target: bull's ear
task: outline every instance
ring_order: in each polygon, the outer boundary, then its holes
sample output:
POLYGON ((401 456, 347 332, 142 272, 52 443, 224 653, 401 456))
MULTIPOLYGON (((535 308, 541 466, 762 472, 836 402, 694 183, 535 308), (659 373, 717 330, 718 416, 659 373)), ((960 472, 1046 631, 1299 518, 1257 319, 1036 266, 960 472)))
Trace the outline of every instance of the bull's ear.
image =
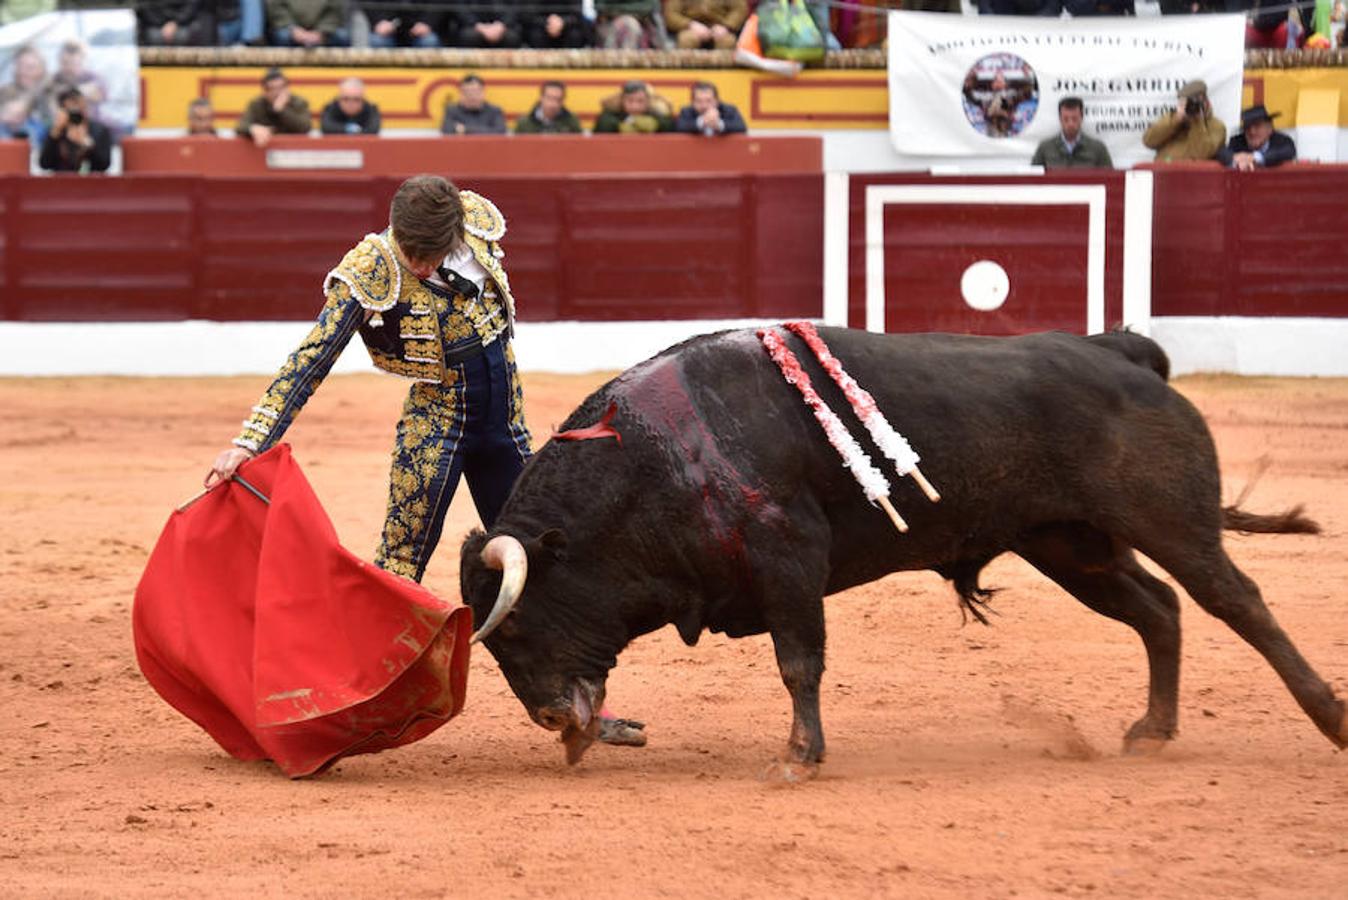
POLYGON ((559 529, 553 528, 545 531, 533 542, 529 548, 531 558, 536 558, 537 562, 558 561, 565 561, 567 557, 567 549, 568 543, 565 533, 559 529))
POLYGON ((481 528, 473 528, 464 539, 461 549, 461 555, 465 557, 478 555, 487 542, 487 535, 481 528))

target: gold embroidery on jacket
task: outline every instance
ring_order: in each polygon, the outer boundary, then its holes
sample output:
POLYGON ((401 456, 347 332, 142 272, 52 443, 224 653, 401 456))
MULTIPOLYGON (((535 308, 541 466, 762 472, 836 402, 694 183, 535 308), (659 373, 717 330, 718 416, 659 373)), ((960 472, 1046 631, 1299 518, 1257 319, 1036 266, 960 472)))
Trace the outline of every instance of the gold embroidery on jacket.
POLYGON ((349 287, 344 282, 333 282, 328 290, 326 301, 313 327, 298 347, 282 365, 272 383, 254 408, 242 431, 232 443, 256 452, 269 446, 278 440, 300 408, 325 376, 359 322, 363 313, 361 307, 353 301, 349 287))

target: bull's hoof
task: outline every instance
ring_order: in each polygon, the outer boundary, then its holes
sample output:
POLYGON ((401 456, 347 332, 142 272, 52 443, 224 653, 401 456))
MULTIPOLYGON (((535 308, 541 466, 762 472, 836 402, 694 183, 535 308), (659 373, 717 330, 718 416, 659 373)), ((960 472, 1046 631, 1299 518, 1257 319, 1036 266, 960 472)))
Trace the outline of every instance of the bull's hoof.
POLYGON ((816 778, 819 773, 819 763, 788 760, 774 760, 760 773, 760 780, 768 783, 785 784, 793 784, 802 783, 816 778))
POLYGON ((1149 757, 1159 755, 1169 742, 1169 739, 1151 736, 1139 736, 1124 738, 1123 751, 1125 755, 1139 757, 1149 757))
POLYGON ((642 747, 647 744, 647 737, 644 731, 644 723, 634 720, 619 718, 602 718, 600 724, 598 739, 602 743, 619 746, 642 747))

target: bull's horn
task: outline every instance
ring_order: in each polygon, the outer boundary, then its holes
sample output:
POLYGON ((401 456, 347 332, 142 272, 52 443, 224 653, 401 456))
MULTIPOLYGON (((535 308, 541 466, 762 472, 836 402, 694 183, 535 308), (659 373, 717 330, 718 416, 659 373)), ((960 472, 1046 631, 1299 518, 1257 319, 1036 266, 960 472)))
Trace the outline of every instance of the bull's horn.
POLYGON ((490 634, 513 608, 519 599, 526 581, 528 562, 526 551, 520 541, 510 535, 498 535, 490 540, 482 550, 481 559, 488 568, 503 572, 503 577, 496 601, 485 622, 471 637, 470 643, 478 643, 490 634))

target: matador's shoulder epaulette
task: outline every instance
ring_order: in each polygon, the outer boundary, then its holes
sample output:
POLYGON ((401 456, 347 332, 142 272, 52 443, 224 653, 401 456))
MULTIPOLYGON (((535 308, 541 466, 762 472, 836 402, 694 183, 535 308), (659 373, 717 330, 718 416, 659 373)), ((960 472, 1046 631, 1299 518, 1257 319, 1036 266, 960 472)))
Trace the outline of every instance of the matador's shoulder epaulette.
POLYGON ((402 269, 387 233, 379 234, 370 233, 345 255, 341 261, 326 277, 324 283, 325 289, 335 280, 345 283, 362 307, 377 311, 388 310, 398 301, 402 288, 402 269))
POLYGON ((464 228, 467 233, 482 240, 494 242, 500 240, 506 232, 506 221, 499 209, 488 199, 470 190, 461 190, 460 195, 465 215, 464 228))

